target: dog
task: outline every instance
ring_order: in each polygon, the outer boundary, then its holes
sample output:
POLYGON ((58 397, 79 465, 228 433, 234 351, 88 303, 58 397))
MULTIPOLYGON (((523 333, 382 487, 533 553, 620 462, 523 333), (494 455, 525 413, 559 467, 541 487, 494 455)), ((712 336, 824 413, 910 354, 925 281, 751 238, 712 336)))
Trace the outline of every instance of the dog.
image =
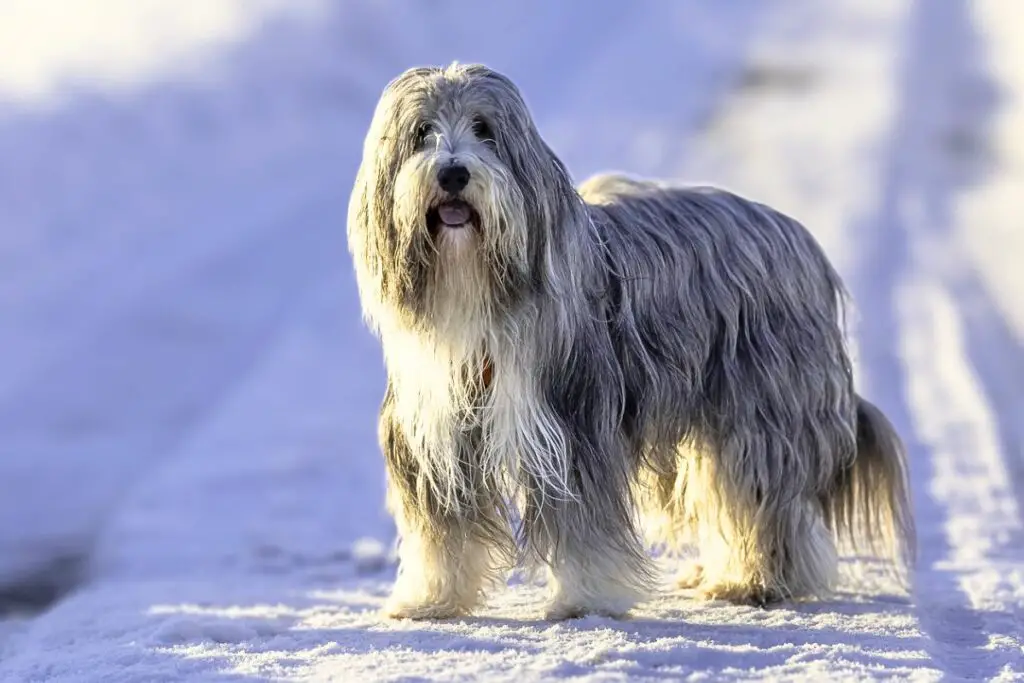
POLYGON ((348 237, 364 319, 380 340, 388 378, 379 418, 379 438, 386 466, 387 504, 397 526, 399 571, 384 612, 394 618, 448 618, 472 613, 515 566, 544 571, 549 592, 544 618, 562 619, 591 614, 624 616, 661 586, 652 549, 700 552, 678 581, 704 598, 759 605, 825 595, 835 588, 842 542, 884 559, 902 572, 913 563, 914 532, 905 452, 899 436, 882 411, 856 393, 843 327, 844 284, 810 233, 795 219, 723 189, 681 186, 606 173, 575 187, 564 165, 541 137, 520 91, 508 77, 481 64, 456 65, 411 68, 387 84, 373 114, 349 204, 348 237))

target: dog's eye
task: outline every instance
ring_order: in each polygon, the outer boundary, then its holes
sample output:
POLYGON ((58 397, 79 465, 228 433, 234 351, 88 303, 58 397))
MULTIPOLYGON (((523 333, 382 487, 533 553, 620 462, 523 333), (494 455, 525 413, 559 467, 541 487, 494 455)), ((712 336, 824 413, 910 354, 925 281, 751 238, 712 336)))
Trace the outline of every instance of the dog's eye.
POLYGON ((421 122, 417 128, 416 135, 416 145, 420 147, 433 132, 433 126, 428 122, 421 122))
POLYGON ((493 133, 487 121, 480 117, 476 117, 473 121, 472 127, 474 135, 476 136, 478 140, 494 142, 493 133))

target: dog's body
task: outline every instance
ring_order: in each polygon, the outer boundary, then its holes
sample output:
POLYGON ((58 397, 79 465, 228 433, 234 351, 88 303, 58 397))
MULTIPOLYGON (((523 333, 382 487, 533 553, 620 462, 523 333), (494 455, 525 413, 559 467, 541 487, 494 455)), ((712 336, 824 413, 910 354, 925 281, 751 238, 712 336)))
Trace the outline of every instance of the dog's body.
POLYGON ((622 614, 646 595, 656 581, 640 527, 652 521, 653 540, 700 548, 700 560, 683 582, 706 596, 755 603, 823 594, 833 586, 837 569, 836 541, 845 538, 905 559, 912 553, 913 532, 901 443, 883 414, 856 394, 841 328, 842 282, 802 225, 764 206, 712 188, 678 188, 612 175, 596 177, 576 190, 562 164, 542 141, 516 88, 508 79, 482 66, 452 66, 445 69, 412 69, 389 84, 374 115, 350 207, 349 234, 364 311, 382 340, 389 380, 379 423, 392 507, 399 528, 401 570, 388 611, 394 616, 439 617, 468 613, 522 552, 533 565, 547 567, 554 593, 546 614, 553 619, 592 612, 622 614))

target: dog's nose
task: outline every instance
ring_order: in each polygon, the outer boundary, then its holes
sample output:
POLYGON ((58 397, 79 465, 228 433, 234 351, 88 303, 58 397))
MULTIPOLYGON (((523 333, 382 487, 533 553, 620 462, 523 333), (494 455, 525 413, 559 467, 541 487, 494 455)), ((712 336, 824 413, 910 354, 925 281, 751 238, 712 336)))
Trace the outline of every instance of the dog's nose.
POLYGON ((442 167, 438 173, 438 182, 441 188, 448 193, 453 195, 458 193, 466 187, 470 178, 469 170, 464 166, 457 164, 453 164, 442 167))

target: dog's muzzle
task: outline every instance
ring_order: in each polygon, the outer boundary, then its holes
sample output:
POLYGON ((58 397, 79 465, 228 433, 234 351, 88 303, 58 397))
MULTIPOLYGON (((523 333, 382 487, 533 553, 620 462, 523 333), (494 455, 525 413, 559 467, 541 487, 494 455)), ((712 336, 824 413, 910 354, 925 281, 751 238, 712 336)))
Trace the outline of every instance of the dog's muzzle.
POLYGON ((437 182, 441 189, 448 195, 447 199, 432 208, 427 215, 428 225, 432 233, 436 234, 440 229, 461 229, 470 227, 474 225, 479 227, 479 218, 473 206, 458 196, 468 186, 470 179, 470 171, 463 165, 455 163, 444 165, 437 173, 437 182))

